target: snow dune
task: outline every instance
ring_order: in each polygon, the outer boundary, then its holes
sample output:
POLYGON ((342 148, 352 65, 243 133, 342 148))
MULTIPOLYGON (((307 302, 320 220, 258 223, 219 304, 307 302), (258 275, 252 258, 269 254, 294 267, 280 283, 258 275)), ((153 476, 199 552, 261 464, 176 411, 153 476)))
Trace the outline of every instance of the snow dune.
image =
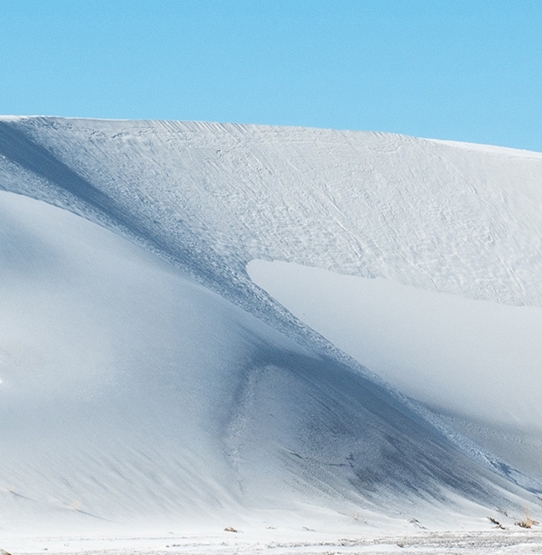
POLYGON ((247 519, 246 511, 287 511, 316 500, 354 513, 355 508, 377 509, 385 502, 388 511, 398 512, 402 506, 394 496, 440 498, 446 488, 480 500, 499 499, 489 480, 505 483, 485 469, 483 488, 470 460, 390 394, 337 362, 318 357, 123 238, 74 215, 26 197, 4 192, 2 196, 2 236, 1 393, 3 508, 3 530, 25 525, 31 517, 41 526, 61 532, 63 523, 81 530, 146 523, 146 527, 185 522, 225 522, 227 518, 247 519), (427 476, 423 464, 433 469, 427 476))
POLYGON ((423 403, 464 433, 505 460, 528 473, 538 476, 542 474, 542 312, 540 307, 516 307, 488 301, 477 301, 460 296, 420 289, 387 280, 355 277, 289 263, 253 260, 247 267, 252 278, 298 317, 361 363, 380 375, 405 394, 423 403))
MULTIPOLYGON (((195 123, 68 120, 53 118, 5 118, 0 121, 0 433, 2 448, 0 467, 0 533, 34 533, 38 529, 102 533, 106 530, 163 529, 172 526, 224 527, 231 520, 257 528, 315 522, 319 525, 359 526, 359 519, 375 525, 419 516, 429 525, 455 521, 457 514, 482 519, 498 507, 537 509, 538 476, 533 457, 512 456, 503 427, 538 427, 537 388, 520 388, 508 405, 498 388, 490 389, 487 399, 472 410, 471 387, 482 388, 490 367, 456 390, 433 366, 452 349, 444 331, 435 330, 444 352, 402 339, 407 315, 418 306, 447 307, 459 320, 451 335, 463 360, 474 365, 477 354, 469 358, 471 307, 487 306, 500 315, 541 308, 541 155, 379 134, 195 123), (333 321, 330 316, 340 305, 337 291, 348 276, 368 285, 387 283, 364 308, 381 327, 359 341, 349 332, 351 311, 345 305, 333 321), (335 273, 309 311, 305 303, 319 277, 293 282, 306 268, 275 276, 264 266, 269 282, 254 273, 256 259, 300 264, 335 273), (484 442, 490 435, 467 433, 479 420, 502 441, 484 442), (522 413, 521 399, 535 412, 522 413)), ((360 312, 355 323, 366 335, 372 327, 360 312)), ((509 380, 507 362, 499 371, 509 380)), ((483 316, 479 325, 498 321, 483 316)))

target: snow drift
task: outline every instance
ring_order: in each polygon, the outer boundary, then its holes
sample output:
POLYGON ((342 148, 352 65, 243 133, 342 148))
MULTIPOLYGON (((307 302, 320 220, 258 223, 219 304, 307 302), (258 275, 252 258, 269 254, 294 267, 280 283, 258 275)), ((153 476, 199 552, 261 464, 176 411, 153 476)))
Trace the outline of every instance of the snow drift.
MULTIPOLYGON (((0 123, 0 351, 1 531, 45 527, 102 531, 113 526, 166 527, 180 522, 224 527, 227 518, 264 526, 299 518, 357 520, 359 514, 399 518, 455 511, 479 516, 494 508, 538 503, 535 456, 515 457, 506 436, 490 417, 483 421, 483 433, 468 433, 478 421, 460 387, 450 393, 417 388, 437 360, 416 343, 416 364, 405 360, 413 387, 401 372, 404 349, 386 359, 382 354, 395 348, 383 331, 356 341, 345 332, 346 309, 333 321, 336 286, 318 291, 301 310, 283 298, 271 281, 264 283, 249 263, 259 258, 301 264, 341 274, 374 279, 508 308, 541 307, 542 155, 379 134, 194 123, 65 120, 56 118, 3 118, 0 123)), ((517 422, 522 415, 499 413, 499 423, 516 431, 520 442, 533 433, 530 449, 536 454, 541 430, 537 419, 517 422)), ((378 313, 380 331, 394 313, 378 313)), ((539 389, 532 388, 528 402, 534 409, 539 389)), ((488 398, 485 417, 500 401, 488 398)), ((505 365, 498 371, 509 381, 511 369, 505 365)), ((485 366, 479 379, 495 380, 485 366)), ((304 299, 294 287, 293 298, 304 299)))

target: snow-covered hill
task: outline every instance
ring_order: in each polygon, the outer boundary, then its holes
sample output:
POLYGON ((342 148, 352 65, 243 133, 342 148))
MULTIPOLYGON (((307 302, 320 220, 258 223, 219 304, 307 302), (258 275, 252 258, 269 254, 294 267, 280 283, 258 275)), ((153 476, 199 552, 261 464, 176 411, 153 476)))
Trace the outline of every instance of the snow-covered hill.
POLYGON ((489 364, 466 371, 474 378, 455 385, 450 377, 466 363, 483 359, 493 344, 491 336, 480 342, 468 335, 473 326, 495 325, 493 316, 472 322, 473 307, 490 307, 491 314, 521 314, 516 327, 535 339, 542 302, 542 172, 542 154, 369 133, 193 123, 69 120, 54 118, 2 118, 0 126, 0 274, 0 533, 34 533, 38 529, 97 531, 188 526, 219 527, 238 522, 254 527, 312 525, 354 526, 420 518, 429 526, 448 526, 458 518, 484 518, 498 508, 519 512, 523 504, 536 514, 539 470, 535 467, 542 433, 539 415, 540 378, 535 366, 536 348, 529 349, 521 372, 505 361, 495 374, 489 364), (333 273, 326 287, 310 288, 320 278, 291 273, 276 274, 260 259, 316 267, 333 273), (443 305, 454 320, 448 342, 445 329, 436 333, 441 346, 422 341, 443 305), (384 284, 365 305, 358 304, 362 289, 344 295, 346 277, 367 285, 384 284), (518 374, 527 381, 503 401, 496 379, 511 389, 518 374), (404 340, 405 320, 420 309, 411 341, 404 340), (487 398, 471 397, 485 382, 487 398), (528 451, 514 454, 512 442, 528 451))

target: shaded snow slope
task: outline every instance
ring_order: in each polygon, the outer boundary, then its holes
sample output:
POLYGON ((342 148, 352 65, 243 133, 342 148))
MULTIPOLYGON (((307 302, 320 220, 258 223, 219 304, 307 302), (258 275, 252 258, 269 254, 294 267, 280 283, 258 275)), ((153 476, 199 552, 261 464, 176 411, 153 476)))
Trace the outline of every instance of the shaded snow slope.
POLYGON ((0 527, 4 532, 26 527, 31 519, 35 530, 81 530, 123 527, 135 522, 146 529, 179 521, 220 525, 229 518, 247 518, 248 511, 274 523, 281 522, 284 512, 300 512, 304 502, 343 511, 368 510, 399 516, 406 500, 443 505, 451 493, 494 506, 503 502, 498 488, 510 488, 497 474, 480 467, 390 393, 337 362, 311 353, 131 243, 81 218, 38 201, 4 192, 0 196, 0 299, 0 432, 2 441, 0 527))
MULTIPOLYGON (((460 498, 495 507, 535 499, 507 478, 512 470, 436 421, 425 419, 423 410, 399 395, 298 319, 250 280, 245 265, 254 258, 279 259, 366 277, 381 277, 408 285, 506 304, 540 306, 540 174, 542 155, 470 148, 390 135, 195 123, 98 121, 49 118, 6 118, 0 121, 0 188, 26 196, 1 193, 0 309, 1 434, 6 454, 0 464, 6 492, 0 498, 5 527, 28 522, 29 515, 57 524, 68 515, 75 523, 167 522, 190 517, 201 523, 227 515, 274 515, 275 520, 312 506, 340 513, 363 510, 402 517, 422 506, 448 507, 460 498), (83 215, 84 219, 24 197, 33 197, 83 215)), ((474 506, 457 503, 456 510, 467 512, 474 506)))
POLYGON ((384 280, 341 275, 320 269, 282 262, 252 261, 248 267, 250 276, 294 314, 361 363, 379 374, 405 394, 420 401, 448 419, 453 425, 509 462, 534 475, 542 476, 542 307, 516 307, 488 301, 475 301, 461 296, 429 291, 384 280))

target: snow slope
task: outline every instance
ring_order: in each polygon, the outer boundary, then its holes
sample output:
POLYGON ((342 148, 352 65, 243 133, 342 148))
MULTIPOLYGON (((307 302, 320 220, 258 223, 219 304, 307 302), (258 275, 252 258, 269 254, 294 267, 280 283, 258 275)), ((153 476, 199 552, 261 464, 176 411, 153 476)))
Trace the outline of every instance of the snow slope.
POLYGON ((526 472, 538 476, 542 475, 542 313, 541 307, 517 307, 415 288, 387 280, 355 277, 289 263, 253 260, 248 267, 251 277, 298 317, 361 363, 380 375, 405 394, 423 403, 464 433, 503 459, 526 472))
POLYGON ((489 504, 500 499, 496 486, 506 487, 505 481, 476 465, 393 396, 338 363, 318 357, 182 275, 172 267, 116 235, 74 215, 26 197, 4 192, 2 196, 1 349, 2 522, 4 532, 24 527, 32 518, 33 528, 52 530, 122 529, 134 522, 145 529, 182 522, 220 524, 232 518, 247 518, 246 511, 292 510, 308 502, 334 506, 336 510, 379 509, 385 501, 387 512, 399 512, 403 503, 395 496, 441 499, 446 489, 489 504))
POLYGON ((516 482, 536 491, 538 486, 402 395, 373 374, 337 348, 349 349, 334 337, 322 337, 250 280, 245 267, 253 259, 283 260, 367 278, 383 278, 399 284, 507 305, 540 307, 540 174, 542 155, 454 145, 391 135, 196 123, 99 121, 50 118, 5 118, 0 121, 0 301, 0 433, 2 437, 0 531, 28 530, 28 522, 58 529, 104 530, 109 526, 165 527, 173 523, 224 527, 228 518, 263 526, 296 520, 331 522, 361 514, 369 521, 383 514, 403 521, 418 513, 434 523, 454 512, 481 517, 497 507, 537 504, 536 497, 516 482))

